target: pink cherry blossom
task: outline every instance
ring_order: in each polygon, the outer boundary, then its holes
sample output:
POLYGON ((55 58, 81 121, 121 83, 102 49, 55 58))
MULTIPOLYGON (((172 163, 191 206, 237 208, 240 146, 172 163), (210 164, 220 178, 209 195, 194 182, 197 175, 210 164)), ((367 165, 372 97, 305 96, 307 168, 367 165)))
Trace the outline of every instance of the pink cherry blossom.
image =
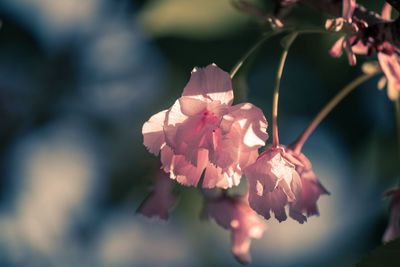
POLYGON ((231 231, 232 247, 232 252, 239 261, 243 263, 247 263, 251 260, 249 252, 251 242, 251 238, 260 238, 267 227, 264 221, 258 217, 256 213, 250 208, 246 196, 239 197, 239 196, 234 197, 222 196, 217 198, 208 200, 205 209, 205 214, 206 218, 214 218, 219 225, 231 231))
POLYGON ((299 161, 287 152, 287 148, 283 146, 275 147, 271 146, 259 156, 255 163, 249 166, 245 170, 245 174, 249 182, 249 201, 250 207, 254 209, 257 213, 269 219, 271 210, 274 214, 276 219, 281 222, 287 219, 285 208, 286 205, 289 205, 289 216, 301 223, 308 220, 294 204, 300 199, 302 191, 302 185, 299 173, 296 170, 296 166, 301 165, 299 161))
POLYGON ((170 178, 176 180, 183 185, 192 186, 197 185, 204 170, 204 180, 202 186, 208 188, 218 187, 227 188, 239 184, 243 168, 254 162, 258 155, 258 148, 264 145, 268 136, 266 132, 267 122, 261 110, 250 103, 244 103, 232 106, 233 96, 230 75, 213 64, 203 68, 194 68, 190 79, 181 96, 172 107, 153 115, 143 126, 142 132, 144 137, 144 144, 150 152, 157 155, 161 149, 161 159, 164 171, 170 173, 170 178))
POLYGON ((301 197, 295 205, 302 213, 306 213, 308 217, 314 215, 319 215, 319 212, 316 203, 320 195, 326 194, 328 195, 330 194, 322 185, 316 177, 316 176, 312 169, 312 165, 306 156, 302 153, 296 153, 289 148, 288 153, 301 162, 301 165, 296 165, 296 170, 299 174, 301 179, 302 186, 302 190, 301 197))
POLYGON ((171 192, 172 181, 169 178, 163 171, 159 170, 153 176, 154 183, 152 187, 152 191, 148 197, 146 198, 138 209, 137 212, 147 217, 159 217, 160 219, 167 220, 169 216, 168 215, 171 208, 175 203, 177 199, 171 192))
POLYGON ((396 188, 398 189, 391 190, 384 194, 387 196, 392 196, 392 197, 390 205, 390 216, 389 223, 387 227, 383 236, 383 242, 385 243, 400 237, 400 222, 399 224, 400 216, 400 188, 396 188))

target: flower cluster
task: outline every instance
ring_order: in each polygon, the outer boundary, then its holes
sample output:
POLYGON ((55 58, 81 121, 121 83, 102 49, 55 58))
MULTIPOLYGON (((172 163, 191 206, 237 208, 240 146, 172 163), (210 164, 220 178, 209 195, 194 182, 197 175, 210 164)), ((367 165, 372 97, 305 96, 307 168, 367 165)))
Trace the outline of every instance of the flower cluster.
MULTIPOLYGON (((273 215, 280 223, 290 217, 302 224, 311 216, 320 214, 316 203, 320 196, 330 194, 316 177, 310 161, 301 151, 302 146, 311 133, 322 120, 346 95, 363 81, 379 72, 377 63, 364 65, 365 74, 346 86, 327 104, 292 145, 286 146, 279 144, 277 123, 279 87, 286 56, 290 46, 301 30, 291 32, 284 48, 278 70, 274 91, 272 119, 273 142, 259 155, 259 149, 265 146, 267 138, 267 121, 260 109, 249 103, 240 103, 232 106, 234 94, 230 75, 213 64, 203 68, 194 67, 188 82, 181 95, 171 107, 154 115, 144 123, 142 131, 146 148, 157 157, 160 153, 162 167, 157 174, 152 192, 137 211, 149 217, 158 216, 162 219, 167 219, 169 211, 176 201, 176 197, 171 193, 172 179, 185 186, 199 186, 205 199, 204 214, 206 218, 213 218, 220 226, 231 231, 232 241, 232 252, 239 261, 245 263, 250 261, 249 249, 252 238, 260 238, 267 227, 261 216, 268 220, 273 215), (248 185, 246 194, 242 196, 231 196, 226 189, 239 185, 243 173, 247 177, 248 185)), ((369 36, 365 34, 370 27, 365 20, 353 15, 356 9, 360 12, 360 7, 356 5, 356 0, 342 0, 342 4, 338 1, 331 1, 342 14, 338 18, 327 20, 325 28, 345 34, 330 49, 331 56, 338 57, 345 51, 350 65, 356 65, 356 54, 371 54, 377 52, 380 68, 386 76, 380 81, 378 88, 387 83, 389 99, 398 101, 400 90, 400 50, 380 36, 369 36)), ((400 236, 400 189, 390 191, 387 195, 392 195, 390 221, 383 238, 384 243, 400 236)), ((260 9, 243 1, 238 1, 239 8, 265 20, 265 16, 260 9)), ((279 9, 283 9, 301 1, 277 0, 279 9)), ((390 20, 391 6, 386 3, 382 11, 382 20, 390 20)), ((272 26, 280 26, 272 35, 287 31, 278 18, 270 17, 277 20, 272 26)), ((231 73, 232 77, 244 61, 261 43, 257 43, 231 73)))
MULTIPOLYGON (((308 216, 318 214, 316 202, 320 195, 328 193, 317 180, 311 168, 311 164, 305 156, 281 145, 271 146, 260 155, 258 149, 264 145, 268 136, 266 132, 267 122, 261 110, 250 103, 233 104, 233 92, 229 75, 214 64, 202 68, 194 68, 190 79, 181 96, 171 107, 152 116, 143 126, 144 144, 150 152, 156 155, 161 151, 162 168, 171 178, 185 186, 197 186, 203 176, 202 188, 228 188, 239 184, 242 174, 246 174, 249 183, 247 195, 231 197, 224 193, 216 196, 203 191, 206 201, 205 214, 207 218, 214 218, 219 225, 232 231, 232 253, 242 262, 250 261, 249 249, 250 245, 250 238, 260 238, 266 227, 265 223, 258 217, 257 213, 269 220, 271 210, 280 222, 287 219, 285 208, 289 205, 289 216, 301 223, 305 222, 308 216)), ((163 219, 168 218, 168 211, 176 200, 171 193, 169 179, 161 175, 156 181, 151 195, 142 205, 139 212, 147 216, 158 216, 163 219)))
MULTIPOLYGON (((383 88, 386 83, 387 85, 388 97, 394 101, 399 98, 400 88, 400 60, 399 55, 400 51, 398 48, 386 41, 382 42, 370 37, 366 39, 361 36, 359 30, 367 26, 366 21, 358 20, 351 22, 352 12, 354 11, 354 7, 348 8, 345 11, 345 6, 353 6, 353 2, 346 5, 344 4, 343 13, 343 17, 346 18, 344 24, 337 23, 337 20, 342 21, 341 18, 334 20, 328 20, 326 25, 329 29, 336 25, 336 31, 343 31, 343 26, 338 27, 337 25, 351 25, 351 31, 347 30, 347 34, 339 39, 332 47, 329 54, 333 57, 340 57, 344 49, 348 57, 349 63, 352 66, 356 64, 355 54, 366 55, 366 54, 371 55, 375 50, 377 53, 379 64, 386 77, 378 84, 379 89, 383 88)), ((381 17, 386 20, 391 21, 391 4, 385 3, 382 9, 381 17)), ((344 3, 349 0, 345 0, 344 3)))

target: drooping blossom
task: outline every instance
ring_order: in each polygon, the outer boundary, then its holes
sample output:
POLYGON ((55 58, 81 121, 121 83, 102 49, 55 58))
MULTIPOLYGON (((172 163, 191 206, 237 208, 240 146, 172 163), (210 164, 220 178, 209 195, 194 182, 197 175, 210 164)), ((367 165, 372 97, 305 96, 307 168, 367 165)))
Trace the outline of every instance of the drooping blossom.
POLYGON ((329 195, 330 194, 319 181, 316 176, 312 169, 312 165, 306 156, 302 153, 297 153, 290 149, 288 149, 288 153, 298 160, 302 165, 296 165, 296 170, 300 176, 301 181, 302 185, 302 191, 300 199, 294 204, 302 213, 306 213, 308 217, 314 215, 320 215, 316 203, 319 198, 319 196, 325 194, 329 195))
POLYGON ((150 152, 157 155, 161 149, 161 160, 164 171, 170 173, 170 178, 176 180, 183 185, 192 186, 197 185, 204 170, 203 187, 210 188, 216 187, 227 188, 239 184, 243 169, 254 161, 258 155, 258 148, 264 145, 268 136, 266 132, 267 122, 261 110, 250 103, 244 103, 232 106, 233 94, 230 75, 213 64, 203 68, 194 68, 190 79, 181 96, 172 107, 153 115, 143 126, 142 132, 144 137, 144 144, 150 152))
POLYGON ((248 263, 251 259, 249 252, 251 242, 251 238, 261 238, 261 237, 267 226, 265 222, 257 216, 257 214, 250 208, 247 200, 247 196, 239 196, 231 197, 225 195, 214 199, 209 199, 206 204, 204 211, 206 218, 214 218, 218 224, 222 226, 222 227, 231 231, 232 251, 236 258, 243 263, 248 263))
POLYGON ((301 162, 287 152, 286 146, 271 146, 259 156, 255 163, 249 166, 245 170, 245 174, 249 182, 249 201, 250 207, 254 209, 257 213, 267 219, 271 218, 270 211, 274 213, 276 219, 281 222, 287 219, 285 208, 288 204, 289 208, 289 216, 301 223, 308 219, 304 216, 295 204, 300 200, 302 192, 302 184, 299 173, 296 170, 296 166, 302 166, 301 162))
POLYGON ((158 170, 154 173, 153 180, 153 185, 150 193, 143 202, 138 209, 137 212, 147 217, 158 217, 164 220, 168 220, 169 215, 169 211, 175 203, 177 201, 177 197, 171 193, 172 182, 170 178, 162 170, 158 170))
POLYGON ((391 202, 390 205, 390 214, 389 223, 387 227, 383 236, 383 242, 385 243, 400 237, 400 188, 399 188, 392 190, 388 191, 385 195, 388 196, 392 196, 391 202))

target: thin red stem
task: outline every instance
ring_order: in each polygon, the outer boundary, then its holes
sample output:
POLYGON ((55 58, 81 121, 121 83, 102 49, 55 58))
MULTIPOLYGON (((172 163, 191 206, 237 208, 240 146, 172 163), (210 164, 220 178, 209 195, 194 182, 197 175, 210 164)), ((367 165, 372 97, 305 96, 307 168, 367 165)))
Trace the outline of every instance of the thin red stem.
POLYGON ((341 91, 329 101, 326 105, 315 117, 306 128, 295 142, 291 146, 295 153, 300 153, 301 150, 305 142, 322 120, 331 112, 334 107, 352 91, 359 85, 364 82, 379 72, 375 72, 362 75, 357 78, 344 87, 341 91))

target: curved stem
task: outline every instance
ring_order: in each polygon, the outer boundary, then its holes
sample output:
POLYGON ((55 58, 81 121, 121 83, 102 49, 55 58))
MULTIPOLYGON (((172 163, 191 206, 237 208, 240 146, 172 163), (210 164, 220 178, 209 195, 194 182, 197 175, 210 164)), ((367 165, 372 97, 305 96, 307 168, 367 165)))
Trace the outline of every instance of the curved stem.
POLYGON ((284 32, 296 32, 299 34, 303 34, 324 33, 336 33, 320 28, 310 27, 306 28, 288 27, 284 27, 279 29, 278 29, 264 34, 261 39, 258 40, 240 59, 234 66, 230 72, 230 78, 233 79, 233 77, 237 74, 238 70, 242 67, 243 64, 248 58, 250 56, 266 41, 270 38, 276 35, 280 34, 284 32))
POLYGON ((306 128, 295 142, 291 146, 295 153, 300 153, 301 149, 305 142, 314 130, 319 124, 330 112, 334 107, 354 89, 359 85, 364 82, 378 73, 379 72, 375 72, 362 75, 357 78, 344 87, 341 91, 329 101, 326 105, 315 117, 306 128))
POLYGON ((280 60, 276 77, 273 96, 272 115, 272 124, 273 122, 272 128, 273 140, 272 145, 274 146, 278 146, 279 144, 278 130, 277 123, 278 108, 279 90, 283 69, 289 49, 298 34, 297 32, 293 32, 285 41, 284 47, 280 60))
POLYGON ((251 47, 241 58, 235 65, 230 72, 230 78, 233 79, 233 78, 236 74, 243 64, 251 54, 253 54, 264 42, 270 38, 283 32, 282 30, 275 30, 277 31, 272 31, 264 34, 264 36, 251 47))

